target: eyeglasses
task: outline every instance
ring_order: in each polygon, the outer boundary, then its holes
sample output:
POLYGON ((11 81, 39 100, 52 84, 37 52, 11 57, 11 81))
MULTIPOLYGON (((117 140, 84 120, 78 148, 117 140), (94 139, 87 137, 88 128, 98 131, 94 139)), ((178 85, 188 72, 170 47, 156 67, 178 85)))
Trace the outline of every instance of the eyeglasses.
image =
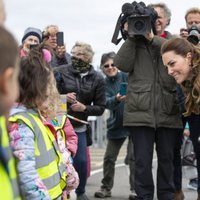
POLYGON ((109 68, 111 65, 111 67, 115 67, 116 66, 112 63, 113 64, 107 64, 103 66, 105 68, 109 68))

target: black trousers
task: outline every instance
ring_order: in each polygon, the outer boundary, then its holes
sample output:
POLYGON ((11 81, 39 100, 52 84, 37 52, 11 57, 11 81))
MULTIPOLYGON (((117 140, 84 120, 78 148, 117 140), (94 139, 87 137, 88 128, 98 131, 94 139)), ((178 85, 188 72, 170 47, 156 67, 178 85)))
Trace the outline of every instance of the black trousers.
POLYGON ((198 182, 198 188, 197 190, 199 194, 200 192, 200 140, 199 142, 200 136, 200 115, 193 115, 195 114, 192 115, 188 117, 187 118, 188 124, 189 122, 190 132, 190 138, 192 141, 194 147, 194 151, 196 155, 197 163, 198 182))
MULTIPOLYGON (((174 178, 175 190, 178 191, 182 189, 182 166, 181 155, 181 151, 183 140, 183 133, 184 129, 179 129, 176 135, 176 139, 174 151, 174 178)), ((183 127, 185 127, 186 121, 187 120, 183 117, 182 116, 183 127)))
POLYGON ((154 144, 156 145, 155 147, 157 154, 158 163, 157 174, 157 196, 159 200, 172 200, 174 196, 174 191, 175 191, 174 187, 173 174, 174 170, 173 163, 174 149, 176 137, 176 134, 179 129, 163 128, 158 128, 156 129, 148 127, 129 127, 129 130, 132 136, 134 143, 135 165, 135 188, 138 200, 153 200, 154 194, 154 185, 152 171, 152 164, 154 149, 154 144))
POLYGON ((182 188, 182 168, 181 153, 181 149, 183 141, 183 130, 181 130, 179 134, 178 132, 176 135, 176 141, 174 151, 174 161, 173 159, 174 167, 174 179, 175 189, 176 191, 180 191, 182 188))

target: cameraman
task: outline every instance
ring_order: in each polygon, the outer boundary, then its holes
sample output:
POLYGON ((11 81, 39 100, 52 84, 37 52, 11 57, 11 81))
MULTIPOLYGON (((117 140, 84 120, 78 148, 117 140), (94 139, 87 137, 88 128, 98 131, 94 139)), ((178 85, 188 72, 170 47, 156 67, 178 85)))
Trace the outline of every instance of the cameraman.
MULTIPOLYGON (((135 188, 137 196, 136 199, 149 200, 153 200, 154 194, 154 187, 152 171, 152 161, 154 150, 154 143, 156 144, 156 148, 158 161, 157 180, 157 196, 159 200, 170 200, 174 198, 173 165, 173 158, 176 135, 178 130, 182 129, 182 123, 179 111, 179 107, 176 97, 176 85, 175 80, 168 75, 166 70, 163 65, 160 50, 161 46, 165 40, 161 37, 154 35, 152 31, 143 36, 130 36, 128 32, 130 27, 126 21, 123 27, 127 33, 127 39, 119 50, 114 60, 115 65, 122 71, 129 73, 128 86, 125 104, 123 124, 128 128, 133 137, 135 157, 135 188)), ((152 25, 152 30, 155 30, 155 19, 152 25)))
POLYGON ((189 30, 194 26, 198 29, 199 35, 199 40, 200 38, 200 9, 196 7, 190 9, 186 12, 185 16, 186 26, 188 28, 181 28, 180 31, 180 35, 182 38, 186 38, 187 39, 189 35, 188 30, 189 30))

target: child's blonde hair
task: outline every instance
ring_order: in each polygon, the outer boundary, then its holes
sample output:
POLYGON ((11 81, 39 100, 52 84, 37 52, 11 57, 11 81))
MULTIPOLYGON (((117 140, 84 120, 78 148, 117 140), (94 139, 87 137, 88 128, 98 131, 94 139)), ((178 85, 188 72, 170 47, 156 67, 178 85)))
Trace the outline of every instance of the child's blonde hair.
MULTIPOLYGON (((41 110, 40 111, 43 117, 44 116, 46 119, 50 119, 55 118, 59 108, 61 104, 60 96, 59 93, 57 89, 56 82, 54 77, 52 77, 51 84, 50 82, 49 89, 49 95, 48 99, 49 105, 47 109, 41 110)), ((53 72, 52 75, 53 76, 53 72)))

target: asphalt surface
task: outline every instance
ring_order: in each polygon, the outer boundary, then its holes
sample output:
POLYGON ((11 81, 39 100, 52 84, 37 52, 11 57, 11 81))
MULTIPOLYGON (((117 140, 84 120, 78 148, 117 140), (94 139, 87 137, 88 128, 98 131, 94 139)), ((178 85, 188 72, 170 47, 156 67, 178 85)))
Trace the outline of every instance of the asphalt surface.
MULTIPOLYGON (((112 197, 110 198, 105 198, 103 199, 110 200, 128 200, 128 197, 130 193, 129 180, 129 167, 124 164, 124 160, 126 153, 126 146, 124 145, 121 150, 117 160, 115 174, 114 186, 112 190, 112 197)), ((90 200, 98 200, 98 198, 95 198, 94 195, 95 191, 99 190, 99 189, 101 185, 101 180, 103 176, 102 170, 104 151, 105 153, 105 148, 90 147, 91 161, 91 175, 88 179, 86 189, 86 193, 89 199, 90 200)), ((183 186, 183 191, 185 196, 185 200, 196 200, 197 198, 197 192, 193 190, 191 190, 187 188, 188 180, 189 179, 183 178, 182 182, 183 186)), ((153 166, 152 171, 153 169, 154 181, 156 176, 155 177, 157 167, 157 163, 156 155, 155 154, 154 158, 153 166)), ((75 197, 74 191, 71 196, 71 200, 76 200, 76 195, 75 197)), ((155 189, 155 195, 154 200, 157 200, 156 195, 156 187, 155 189)))

